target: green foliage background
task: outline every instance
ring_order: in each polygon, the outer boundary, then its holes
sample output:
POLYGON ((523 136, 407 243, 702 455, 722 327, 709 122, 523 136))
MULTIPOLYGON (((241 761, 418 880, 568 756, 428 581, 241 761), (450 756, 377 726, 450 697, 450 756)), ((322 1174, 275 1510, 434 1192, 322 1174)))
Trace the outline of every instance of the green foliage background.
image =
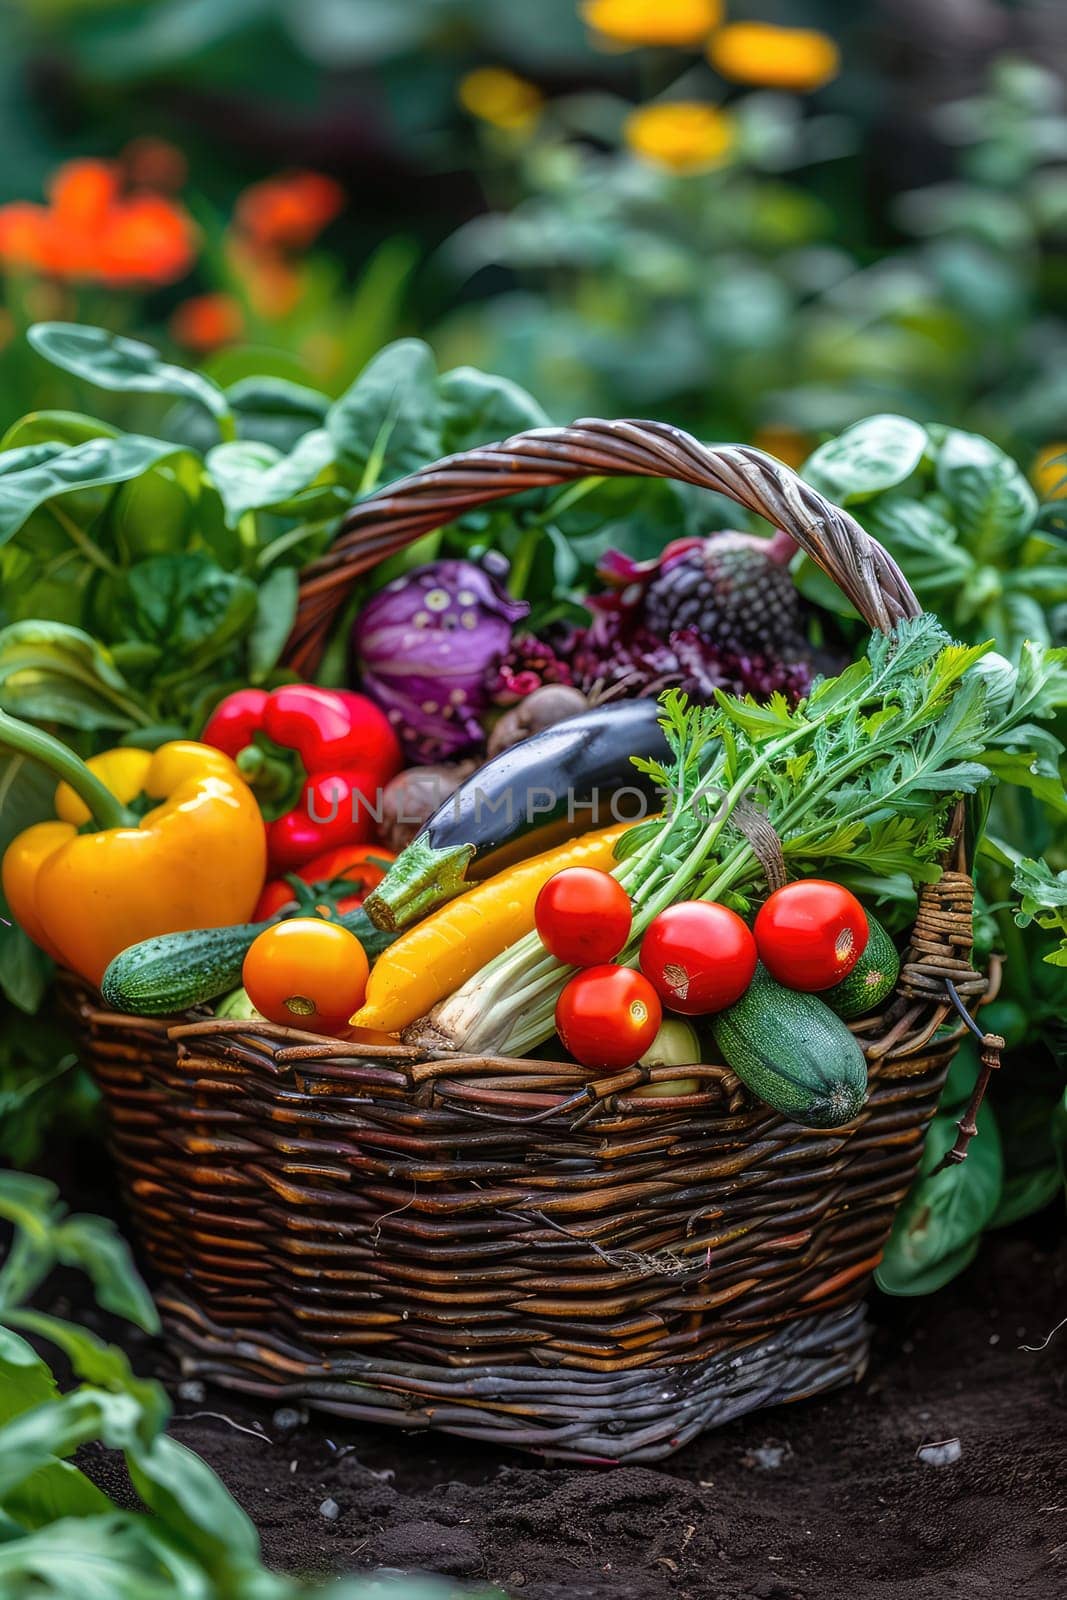
MULTIPOLYGON (((647 414, 679 422, 706 440, 751 440, 791 457, 895 554, 924 602, 965 643, 989 640, 1025 675, 1026 643, 1062 644, 1067 626, 1067 323, 1067 132, 1062 65, 1042 5, 998 6, 1000 56, 967 37, 931 2, 922 41, 894 39, 892 10, 813 0, 803 16, 842 44, 844 73, 812 99, 724 85, 697 51, 604 52, 591 41, 571 0, 13 0, 0 14, 0 201, 38 201, 60 160, 110 156, 145 131, 176 143, 190 164, 184 199, 201 230, 199 261, 181 282, 144 292, 5 277, 0 334, 0 705, 55 726, 81 751, 199 729, 211 701, 237 682, 276 682, 301 564, 326 547, 351 500, 439 455, 553 419, 647 414), (325 169, 346 185, 349 207, 300 266, 300 298, 284 316, 256 314, 225 248, 236 195, 246 185, 293 166, 325 169), (684 176, 636 159, 625 144, 626 113, 660 95, 727 103, 735 135, 728 161, 684 176), (540 87, 546 103, 535 125, 513 132, 467 117, 456 100, 462 74, 480 65, 506 65, 540 87), (239 298, 248 336, 194 364, 177 349, 170 321, 176 305, 207 290, 239 298), (1034 455, 1065 446, 1062 470, 1032 474, 1034 455)), ((254 1529, 206 1467, 167 1438, 165 1393, 134 1374, 121 1350, 25 1308, 54 1262, 85 1268, 104 1307, 151 1332, 156 1314, 120 1240, 98 1219, 71 1216, 44 1180, 14 1170, 0 1175, 0 1210, 12 1237, 0 1275, 0 1592, 81 1600, 179 1594, 193 1600, 296 1600, 302 1587, 263 1570, 254 1529), (118 1511, 68 1460, 79 1443, 95 1437, 124 1452, 146 1512, 118 1511), (37 1345, 59 1347, 79 1381, 61 1395, 37 1345)), ((980 832, 978 950, 1006 954, 1005 987, 980 1020, 1007 1039, 1007 1058, 965 1166, 936 1172, 979 1070, 975 1046, 961 1048, 878 1280, 891 1293, 930 1293, 974 1260, 983 1233, 1053 1203, 1063 1187, 1067 911, 1059 718, 1026 728, 997 758, 1005 784, 980 832)), ((504 549, 540 624, 571 614, 608 544, 646 558, 677 534, 710 531, 738 513, 673 485, 593 483, 466 519, 409 557, 504 549)), ((50 1008, 48 965, 14 927, 0 923, 0 1156, 17 1168, 38 1163, 52 1127, 95 1129, 95 1096, 50 1008)), ((0 758, 0 846, 50 809, 52 784, 24 760, 0 758)), ((801 562, 799 584, 853 646, 861 630, 821 575, 801 562)), ((423 1589, 335 1585, 331 1600, 422 1600, 423 1589)), ((795 7, 770 0, 728 12, 793 23, 795 7)), ((323 677, 339 682, 345 669, 342 630, 323 677)))

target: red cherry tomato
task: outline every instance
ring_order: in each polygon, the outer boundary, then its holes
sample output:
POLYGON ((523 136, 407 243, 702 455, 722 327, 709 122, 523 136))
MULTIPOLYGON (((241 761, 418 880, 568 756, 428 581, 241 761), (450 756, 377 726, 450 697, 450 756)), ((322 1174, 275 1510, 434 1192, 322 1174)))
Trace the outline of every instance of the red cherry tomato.
POLYGON ((631 902, 625 890, 615 878, 605 871, 583 867, 571 867, 558 872, 545 883, 538 895, 535 907, 535 921, 538 934, 550 953, 565 964, 586 967, 611 962, 623 948, 629 936, 632 923, 631 902))
POLYGON ((270 1021, 318 1033, 338 1035, 346 1031, 351 1017, 363 1003, 369 969, 368 959, 358 939, 339 924, 315 918, 298 918, 271 925, 254 940, 245 957, 242 975, 244 986, 255 1008, 270 1021))
POLYGON ((640 967, 655 987, 665 1007, 688 1016, 719 1011, 733 1004, 749 987, 757 962, 757 948, 751 931, 737 914, 716 902, 692 901, 669 906, 654 919, 646 931, 640 949, 640 967))
POLYGON ((578 974, 567 983, 558 999, 555 1015, 557 1031, 567 1051, 584 1067, 619 1071, 636 1063, 651 1045, 659 1030, 662 1014, 659 998, 647 979, 630 968, 599 964, 578 974))
POLYGON ((789 988, 814 993, 831 987, 848 975, 862 955, 869 937, 869 925, 862 905, 848 890, 833 882, 811 879, 792 882, 770 895, 756 916, 754 932, 760 958, 775 979, 789 988))

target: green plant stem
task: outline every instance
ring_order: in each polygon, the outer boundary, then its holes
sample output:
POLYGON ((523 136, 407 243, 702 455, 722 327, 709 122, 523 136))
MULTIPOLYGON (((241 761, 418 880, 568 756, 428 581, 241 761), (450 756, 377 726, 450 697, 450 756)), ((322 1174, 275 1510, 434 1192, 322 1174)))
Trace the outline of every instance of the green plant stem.
POLYGON ((1029 974, 1029 964, 1025 938, 1009 909, 996 914, 997 927, 1004 946, 1005 963, 1012 975, 1012 982, 1017 992, 1021 990, 1024 996, 1023 1003, 1028 1010, 1035 1005, 1035 998, 1029 974))
POLYGON ((579 479, 565 488, 543 511, 527 524, 521 536, 512 562, 507 584, 508 592, 516 598, 523 599, 541 535, 546 527, 562 512, 578 502, 606 481, 603 476, 579 479))
POLYGON ((230 409, 215 411, 216 422, 218 427, 221 442, 234 442, 237 438, 237 428, 236 419, 230 409))
POLYGON ((257 550, 255 564, 258 572, 263 573, 281 556, 306 539, 315 537, 322 532, 332 527, 337 521, 336 516, 300 524, 287 530, 257 550))
POLYGON ((66 781, 86 805, 97 824, 103 829, 137 827, 137 819, 111 792, 93 772, 64 744, 53 736, 0 710, 0 747, 25 755, 41 764, 59 780, 66 781))
POLYGON ((523 599, 543 529, 539 523, 535 523, 524 530, 518 543, 508 576, 507 586, 510 594, 517 599, 523 599))
POLYGON ((54 501, 50 501, 46 507, 65 534, 89 562, 113 578, 121 577, 120 569, 100 548, 54 501))

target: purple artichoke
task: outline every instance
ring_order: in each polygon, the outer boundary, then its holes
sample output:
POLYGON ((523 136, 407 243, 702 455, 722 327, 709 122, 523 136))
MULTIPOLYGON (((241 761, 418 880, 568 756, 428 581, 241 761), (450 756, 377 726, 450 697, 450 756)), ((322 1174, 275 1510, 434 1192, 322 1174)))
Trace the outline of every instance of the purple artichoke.
POLYGON ((561 656, 569 663, 575 684, 587 694, 657 695, 670 687, 680 687, 697 701, 710 702, 717 688, 763 700, 780 690, 792 704, 808 692, 813 670, 807 661, 783 662, 758 653, 738 653, 707 641, 696 629, 678 630, 666 641, 633 622, 623 612, 597 611, 590 627, 576 630, 556 645, 561 656))
POLYGON ((429 763, 447 759, 484 742, 483 717, 510 641, 513 624, 529 612, 528 603, 512 599, 483 568, 463 560, 442 560, 411 571, 372 596, 355 621, 352 632, 353 653, 363 691, 387 712, 410 762, 429 763))

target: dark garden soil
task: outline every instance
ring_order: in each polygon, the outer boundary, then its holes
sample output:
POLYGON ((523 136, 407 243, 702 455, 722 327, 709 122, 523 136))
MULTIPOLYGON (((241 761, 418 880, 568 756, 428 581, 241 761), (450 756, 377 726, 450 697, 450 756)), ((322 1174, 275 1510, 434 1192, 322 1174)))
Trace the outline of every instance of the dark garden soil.
MULTIPOLYGON (((441 1572, 472 1587, 495 1584, 517 1600, 917 1600, 991 1596, 1046 1600, 1067 1595, 1067 1325, 1048 1337, 1067 1312, 1067 1250, 1062 1243, 1062 1216, 1053 1212, 992 1239, 965 1277, 925 1302, 875 1300, 876 1339, 869 1375, 859 1388, 739 1420, 658 1466, 575 1470, 432 1435, 403 1438, 330 1420, 296 1420, 216 1391, 175 1393, 173 1367, 144 1341, 132 1349, 138 1368, 162 1375, 175 1394, 174 1435, 206 1458, 260 1527, 267 1563, 296 1572, 319 1575, 380 1566, 441 1572), (916 1455, 923 1444, 959 1440, 958 1460, 937 1467, 916 1455)), ((91 1448, 79 1461, 118 1500, 130 1497, 121 1459, 91 1448)), ((102 1324, 72 1277, 60 1283, 53 1308, 102 1324)))

